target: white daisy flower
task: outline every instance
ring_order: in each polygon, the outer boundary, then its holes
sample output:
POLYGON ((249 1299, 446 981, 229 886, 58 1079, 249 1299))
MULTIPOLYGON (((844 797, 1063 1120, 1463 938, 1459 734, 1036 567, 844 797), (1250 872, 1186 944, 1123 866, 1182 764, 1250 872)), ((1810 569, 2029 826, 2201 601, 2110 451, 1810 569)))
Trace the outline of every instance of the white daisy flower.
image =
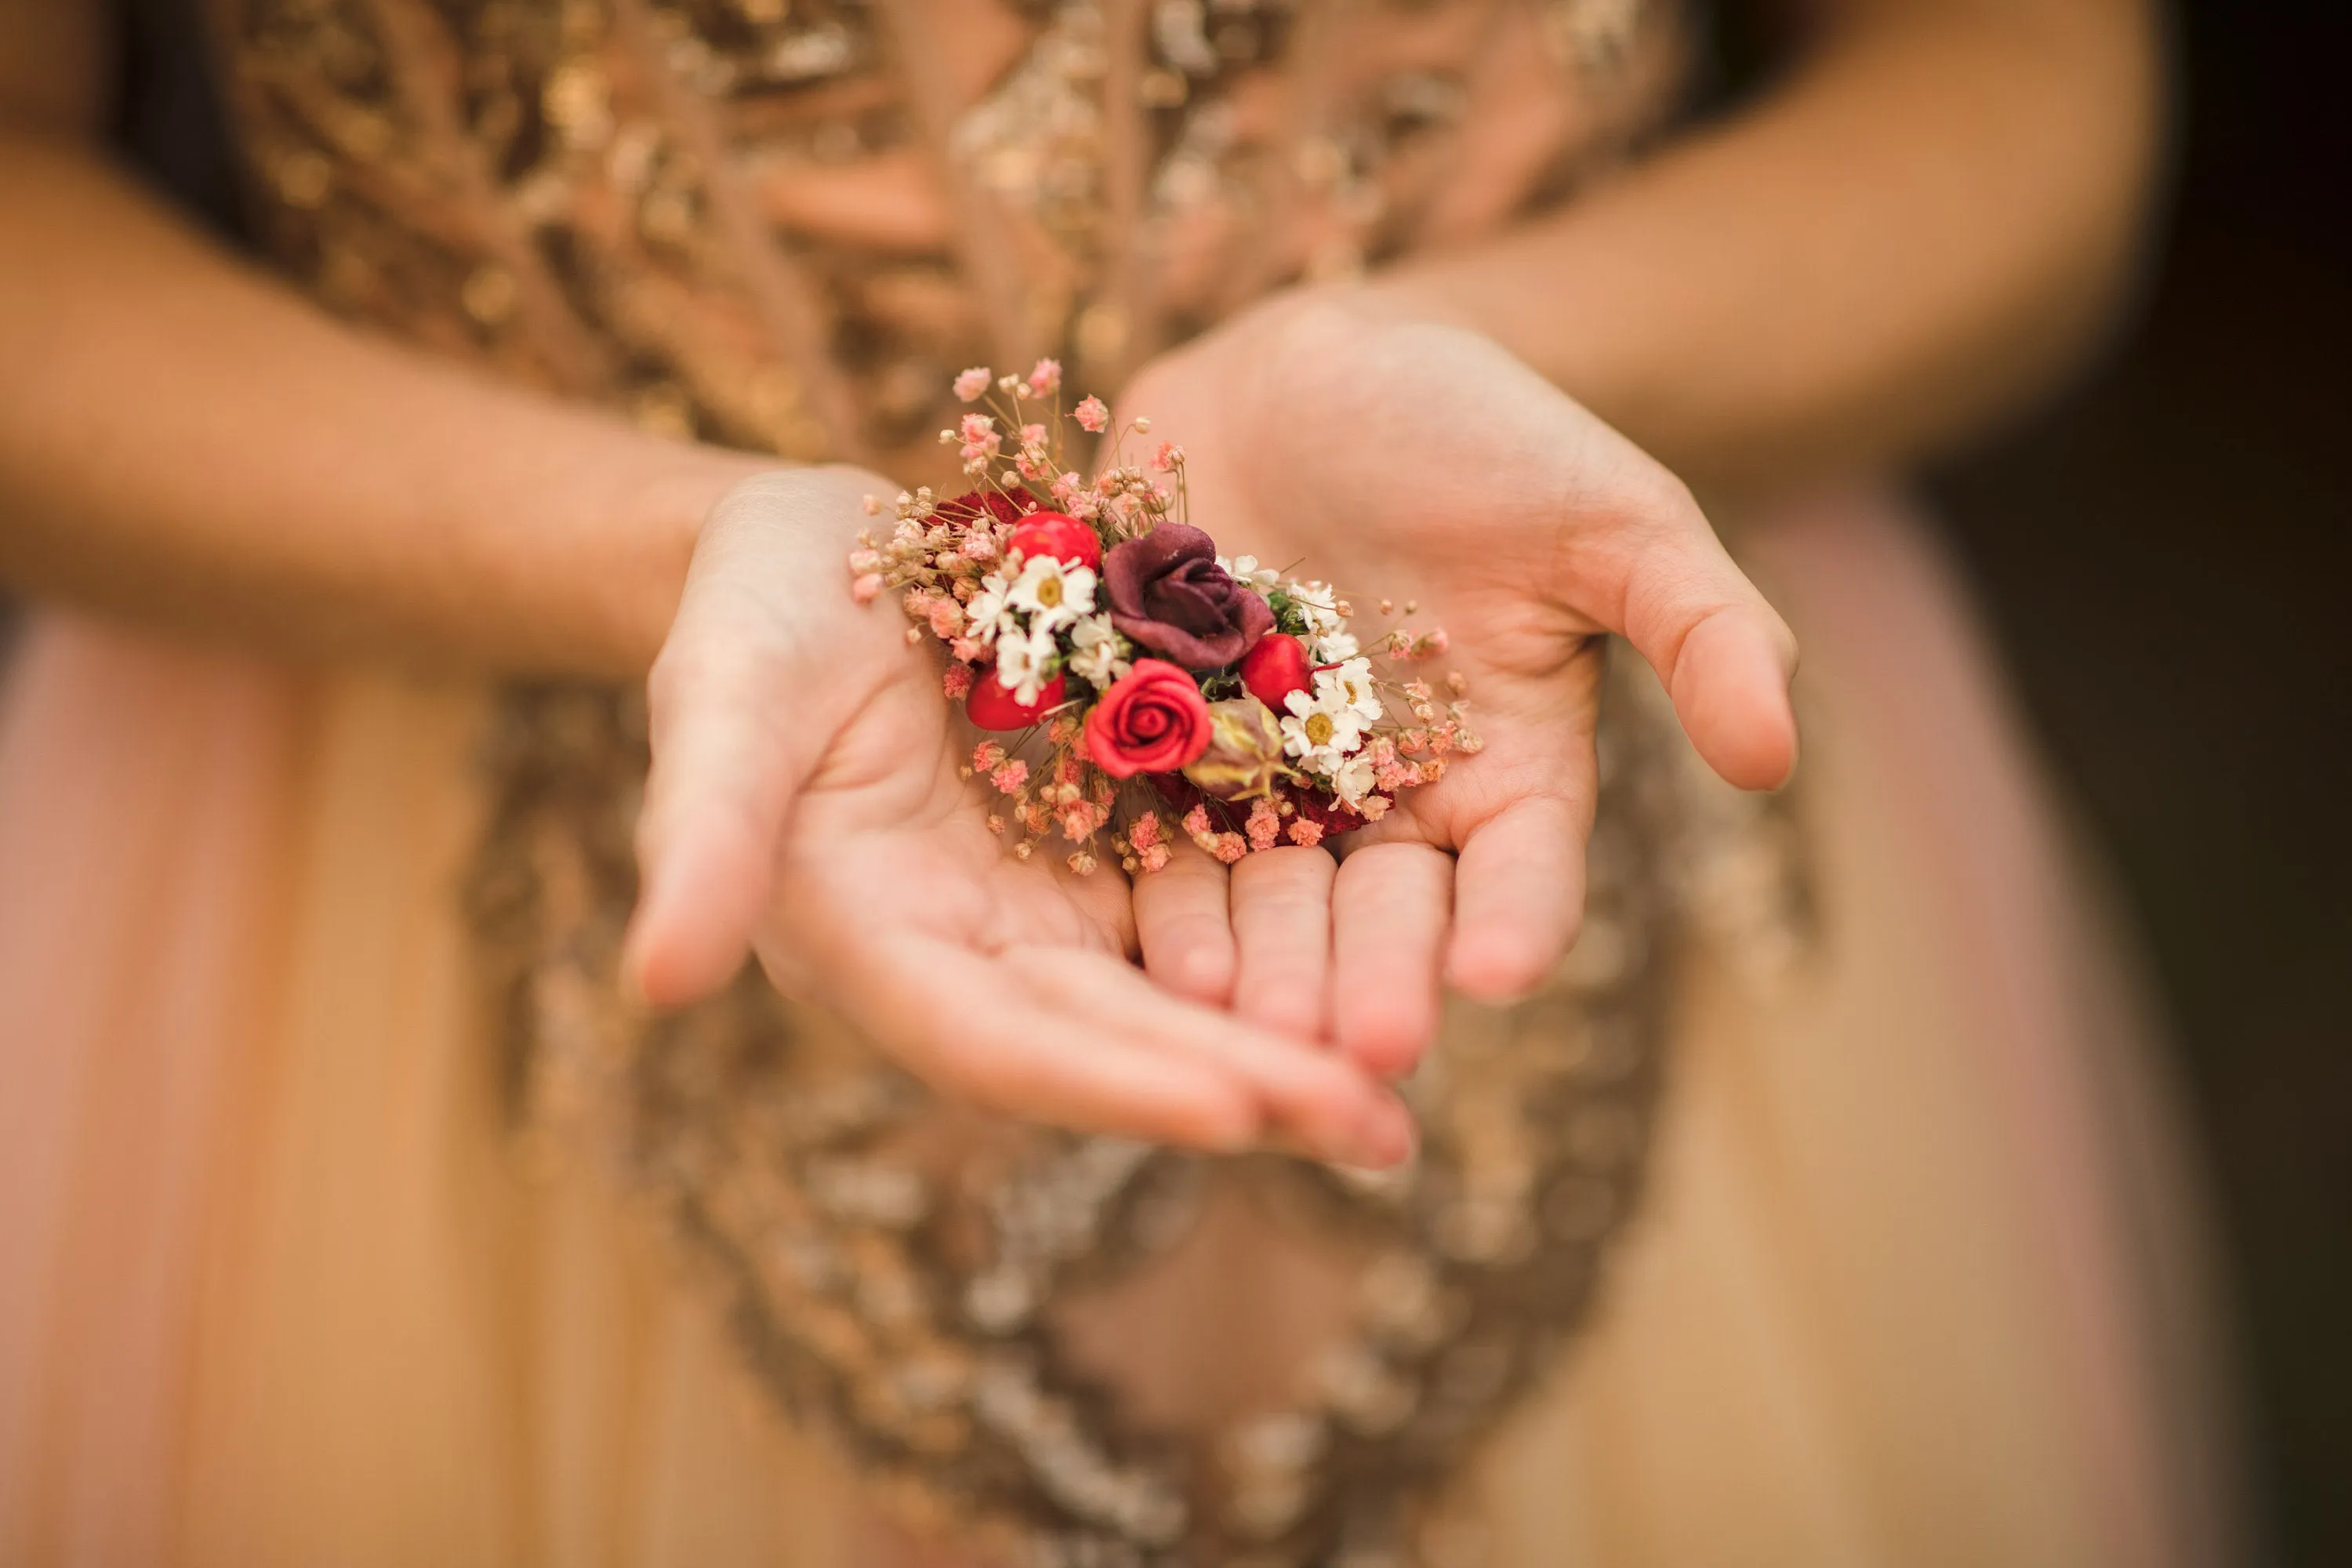
POLYGON ((1314 677, 1317 698, 1350 711, 1366 721, 1377 721, 1385 716, 1386 708, 1377 690, 1369 659, 1359 657, 1341 661, 1338 669, 1318 670, 1314 677))
POLYGON ((1306 621, 1310 637, 1321 637, 1342 634, 1346 631, 1347 619, 1337 613, 1337 591, 1328 584, 1314 581, 1292 584, 1290 590, 1292 601, 1306 621))
POLYGON ((1363 799, 1374 791, 1375 770, 1369 756, 1360 752, 1349 756, 1329 773, 1332 789, 1342 803, 1351 808, 1360 806, 1363 799))
POLYGON ((1286 752, 1313 771, 1328 773, 1360 746, 1366 719, 1349 705, 1343 694, 1334 689, 1319 689, 1314 695, 1294 691, 1285 699, 1290 713, 1279 721, 1286 752))
POLYGON ((1309 647, 1315 663, 1322 664, 1338 664, 1359 659, 1360 653, 1360 642, 1351 633, 1342 630, 1315 637, 1309 647))
POLYGON ((1020 703, 1034 702, 1042 687, 1052 678, 1051 663, 1058 653, 1053 631, 1038 627, 1023 634, 1009 619, 996 639, 995 676, 1020 703))
POLYGON ((1067 668, 1098 689, 1106 689, 1130 668, 1126 640, 1113 628, 1108 614, 1082 616, 1070 631, 1073 651, 1067 661, 1067 668))
POLYGON ((1001 573, 992 573, 982 578, 981 590, 964 607, 967 619, 967 635, 983 645, 993 642, 1000 630, 1016 631, 1017 624, 1007 611, 1008 585, 1001 573))
POLYGON ((1255 556, 1244 554, 1231 558, 1217 556, 1217 564, 1223 569, 1237 582, 1264 594, 1271 591, 1279 584, 1280 576, 1278 571, 1261 567, 1255 556))
POLYGON ((1054 557, 1042 554, 1025 561, 1020 574, 1006 594, 1006 603, 1013 609, 1025 613, 1032 632, 1054 630, 1072 623, 1094 608, 1097 578, 1091 568, 1066 565, 1054 557))

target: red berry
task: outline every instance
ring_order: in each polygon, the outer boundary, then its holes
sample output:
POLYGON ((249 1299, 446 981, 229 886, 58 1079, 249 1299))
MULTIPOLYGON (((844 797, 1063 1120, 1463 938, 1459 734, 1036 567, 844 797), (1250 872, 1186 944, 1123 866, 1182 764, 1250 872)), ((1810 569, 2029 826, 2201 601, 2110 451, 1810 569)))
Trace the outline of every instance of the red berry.
POLYGON ((1066 693, 1066 678, 1058 674, 1040 688, 1034 702, 1021 703, 992 670, 976 681, 967 699, 967 715, 975 726, 984 731, 1007 731, 1025 729, 1039 721, 1043 713, 1063 702, 1066 693))
POLYGON ((1056 560, 1091 569, 1099 569, 1103 553, 1100 541, 1092 529, 1076 518, 1059 512, 1039 511, 1026 515, 1015 528, 1009 542, 1009 549, 1021 552, 1024 557, 1049 556, 1056 560))
POLYGON ((1238 670, 1246 689, 1277 714, 1286 711, 1284 700, 1291 693, 1312 689, 1311 669, 1304 647, 1297 637, 1278 632, 1267 632, 1242 658, 1238 670))

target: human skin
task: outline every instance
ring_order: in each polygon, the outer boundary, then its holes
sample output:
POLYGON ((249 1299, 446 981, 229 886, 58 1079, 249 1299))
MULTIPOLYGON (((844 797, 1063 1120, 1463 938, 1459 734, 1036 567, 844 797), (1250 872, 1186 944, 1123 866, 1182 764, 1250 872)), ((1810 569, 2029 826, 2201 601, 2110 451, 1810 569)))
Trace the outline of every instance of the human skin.
MULTIPOLYGON (((772 460, 666 441, 351 332, 191 233, 110 169, 96 148, 109 51, 102 12, 65 0, 33 0, 0 13, 0 183, 11 198, 0 248, 0 577, 21 591, 282 650, 353 650, 485 670, 640 678, 669 636, 698 537, 709 552, 738 536, 702 530, 721 497, 757 497, 772 521, 841 503, 829 478, 760 479, 772 460)), ((2044 384, 2092 341, 2128 268, 2153 159, 2156 73, 2147 16, 2133 0, 1848 0, 1822 7, 1788 78, 1745 114, 1667 148, 1566 213, 1370 281, 1360 304, 1405 331, 1428 321, 1482 335, 1704 490, 1762 489, 1902 461, 1979 425, 2044 384)), ((656 773, 632 972, 656 1000, 679 1001, 718 984, 753 939, 778 952, 772 905, 806 769, 760 737, 823 724, 793 689, 734 671, 656 686, 656 773), (723 841, 663 826, 665 812, 737 836, 723 841)), ((1400 1016, 1431 1017, 1455 889, 1449 867, 1396 852, 1385 926, 1332 917, 1370 943, 1335 963, 1411 977, 1400 1016)), ((1240 1129, 1329 1147, 1342 1127, 1378 1143, 1382 1102, 1362 1083, 1328 1079, 1291 1104, 1223 1067, 1227 1108, 1164 1136, 1222 1146, 1240 1129)), ((1716 682, 1748 710, 1727 721, 1766 738, 1724 770, 1743 784, 1774 783, 1794 752, 1783 692, 1790 652, 1749 605, 1716 682)), ((1620 518, 1582 517, 1580 538, 1614 540, 1626 583, 1716 559, 1676 484, 1620 518)), ((1454 952, 1456 978, 1499 995, 1523 987, 1572 934, 1574 912, 1549 895, 1533 912, 1540 940, 1484 973, 1454 952)), ((1000 1104, 1078 1121, 1052 1074, 1004 1085, 1000 1104)), ((1135 1084, 1092 1106, 1099 1125, 1148 1124, 1159 1090, 1135 1084)), ((1580 802, 1553 800, 1543 835, 1560 866, 1580 858, 1580 802)), ((1145 393, 1233 346, 1230 336, 1144 369, 1145 393)), ((1276 879, 1267 909, 1313 912, 1329 893, 1276 879)), ((1441 574, 1446 562, 1403 549, 1350 567, 1441 574)), ((1297 994, 1302 970, 1284 957, 1243 995, 1297 994)), ((924 1052, 953 1048, 920 1018, 884 1026, 924 1052)), ((1129 913, 1106 910, 1086 942, 1127 946, 1129 913)), ((1339 880, 1328 860, 1283 857, 1307 879, 1339 880)), ((917 1057, 951 1082, 965 1058, 917 1057)), ((1612 619, 1558 628, 1570 648, 1612 619)), ((1280 948, 1288 922, 1243 921, 1280 948)), ((1304 1028, 1308 1009, 1284 1005, 1265 1016, 1304 1028)), ((1207 446, 1206 468, 1254 466, 1207 446)), ((1411 1051, 1389 1039, 1371 1057, 1393 1064, 1411 1051)), ((1232 976, 1193 994, 1234 998, 1232 976)))
POLYGON ((1820 9, 1813 41, 1781 88, 1745 116, 1666 149, 1568 210, 1486 245, 1437 254, 1344 290, 1295 290, 1142 368, 1122 401, 1185 439, 1192 497, 1244 552, 1305 563, 1360 591, 1414 595, 1454 636, 1454 662, 1475 674, 1481 733, 1501 744, 1332 852, 1283 848, 1226 868, 1190 851, 1137 891, 1145 960, 1169 984, 1285 1028, 1320 1033, 1385 1072, 1408 1069, 1436 1028, 1436 974, 1492 1000, 1526 991, 1575 931, 1594 785, 1591 731, 1600 631, 1624 633, 1660 674, 1698 749, 1728 780, 1752 788, 1778 783, 1794 759, 1794 731, 1772 689, 1794 667, 1784 628, 1693 534, 1682 486, 1595 429, 1597 412, 1691 483, 1727 500, 1900 462, 1953 439, 2032 393, 2078 357, 2108 320, 2137 251, 2156 161, 2158 71, 2147 7, 2128 0, 2067 5, 2021 0, 1855 0, 1820 9), (1585 406, 1520 384, 1466 334, 1500 347, 1585 406), (1647 529, 1643 552, 1612 562, 1612 542, 1647 529))

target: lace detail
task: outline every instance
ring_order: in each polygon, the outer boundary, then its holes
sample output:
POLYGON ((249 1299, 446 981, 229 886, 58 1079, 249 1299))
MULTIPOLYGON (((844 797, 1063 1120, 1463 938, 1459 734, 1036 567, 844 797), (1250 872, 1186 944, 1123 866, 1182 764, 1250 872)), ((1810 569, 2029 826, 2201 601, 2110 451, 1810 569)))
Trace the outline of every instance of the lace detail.
POLYGON ((518 1083, 539 1127, 589 1128, 674 1226, 731 1315, 755 1374, 792 1408, 822 1417, 918 1521, 976 1515, 1045 1564, 1416 1563, 1429 1506, 1447 1478, 1568 1343, 1638 1197, 1664 1066, 1660 1052, 1679 953, 1715 929, 1769 960, 1794 954, 1805 933, 1785 805, 1730 792, 1688 754, 1653 679, 1629 658, 1610 675, 1585 932, 1540 996, 1508 1011, 1454 1005, 1436 1049, 1409 1089, 1425 1139, 1413 1167, 1375 1179, 1269 1156, 1220 1161, 1106 1139, 998 1129, 976 1140, 831 1021, 781 1004, 757 980, 685 1016, 648 1024, 613 1012, 609 979, 632 879, 626 800, 643 764, 641 739, 601 692, 545 690, 504 730, 493 771, 504 784, 476 910, 511 1020, 518 1083), (1235 1185, 1303 1235, 1345 1236, 1367 1256, 1351 1325, 1318 1357, 1313 1401, 1198 1433, 1155 1432, 1122 1417, 1115 1396, 1070 1370, 1045 1310, 1059 1292, 1142 1268, 1180 1243, 1210 1189, 1235 1185))
MULTIPOLYGON (((1223 1161, 1003 1125, 939 1103, 828 1019, 780 1002, 755 976, 685 1016, 648 1020, 619 1004, 612 978, 635 880, 629 843, 646 749, 634 698, 579 685, 509 691, 484 763, 493 803, 471 905, 520 1138, 537 1159, 597 1148, 677 1233, 679 1258, 731 1308, 750 1375, 782 1402, 827 1424, 909 1513, 992 1531, 1033 1564, 1400 1564, 1426 1559, 1429 1501, 1578 1325, 1641 1185, 1676 953, 1710 934, 1783 962, 1802 945, 1785 805, 1745 801, 1696 772, 1647 677, 1612 674, 1585 936, 1543 995, 1507 1013, 1456 1007, 1412 1091, 1426 1135, 1412 1170, 1372 1182, 1271 1156, 1223 1161), (1154 1429, 1071 1364, 1050 1309, 1077 1286, 1153 1266, 1226 1188, 1302 1237, 1339 1239, 1362 1258, 1352 1319, 1317 1358, 1306 1394, 1199 1431, 1154 1429)), ((670 433, 926 476, 952 371, 1055 351, 1096 386, 1276 286, 1472 237, 1570 193, 1654 123, 1681 55, 1674 14, 1621 0, 1289 4, 1268 0, 1040 0, 1003 8, 937 0, 225 0, 216 7, 232 100, 273 252, 322 301, 354 319, 670 433)))

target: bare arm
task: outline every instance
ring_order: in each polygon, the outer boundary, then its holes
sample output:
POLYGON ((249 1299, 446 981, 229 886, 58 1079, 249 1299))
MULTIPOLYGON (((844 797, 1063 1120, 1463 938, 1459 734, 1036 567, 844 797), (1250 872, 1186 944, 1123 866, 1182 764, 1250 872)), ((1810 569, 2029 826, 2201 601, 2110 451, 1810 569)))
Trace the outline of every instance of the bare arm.
POLYGON ((1742 116, 1669 148, 1562 215, 1489 246, 1408 266, 1373 287, 1410 310, 1469 325, 1496 339, 1696 483, 1750 485, 1901 460, 1954 438, 2043 385, 2079 357, 2105 323, 2134 258, 2156 163, 2159 97, 2154 27, 2146 0, 1833 0, 1788 80, 1742 116))
POLYGON ((167 622, 297 647, 357 647, 504 668, 642 675, 667 627, 703 513, 732 483, 774 461, 686 446, 506 387, 348 330, 189 231, 110 167, 93 145, 104 52, 93 5, 12 6, 0 20, 0 188, 8 194, 0 243, 0 583, 167 622))

